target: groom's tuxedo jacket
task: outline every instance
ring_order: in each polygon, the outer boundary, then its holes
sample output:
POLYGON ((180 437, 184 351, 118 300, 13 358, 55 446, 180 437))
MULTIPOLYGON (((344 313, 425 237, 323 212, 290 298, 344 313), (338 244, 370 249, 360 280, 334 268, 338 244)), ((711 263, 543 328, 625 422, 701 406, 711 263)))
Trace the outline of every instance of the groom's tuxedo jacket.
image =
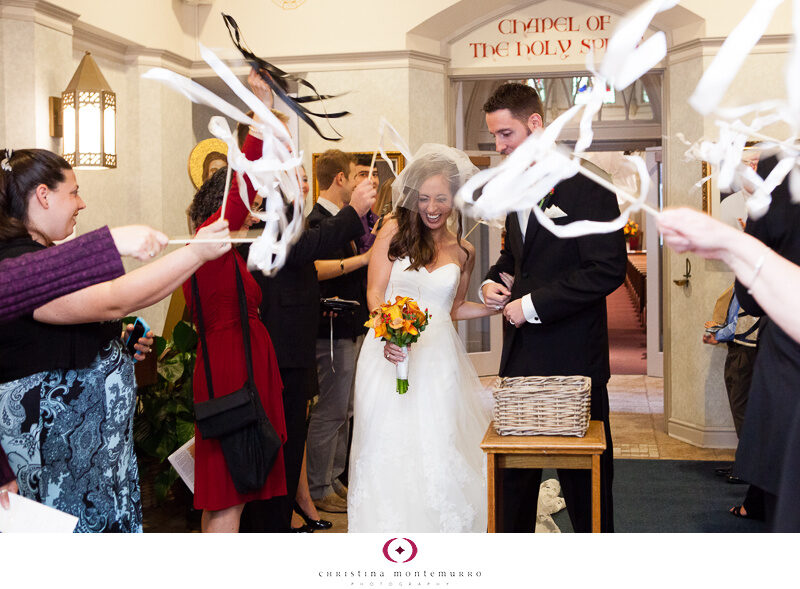
MULTIPOLYGON (((497 263, 489 270, 486 279, 500 283, 500 271, 514 275, 511 301, 529 293, 541 324, 527 323, 518 328, 505 324, 503 350, 499 374, 505 376, 581 375, 591 377, 593 386, 604 386, 609 378, 609 362, 606 297, 621 285, 625 278, 627 259, 623 230, 576 238, 560 239, 542 226, 531 211, 524 241, 521 233, 517 213, 507 215, 505 244, 497 263)), ((567 215, 553 220, 558 226, 581 220, 609 221, 620 214, 615 195, 579 174, 558 184, 544 207, 556 206, 567 215)))

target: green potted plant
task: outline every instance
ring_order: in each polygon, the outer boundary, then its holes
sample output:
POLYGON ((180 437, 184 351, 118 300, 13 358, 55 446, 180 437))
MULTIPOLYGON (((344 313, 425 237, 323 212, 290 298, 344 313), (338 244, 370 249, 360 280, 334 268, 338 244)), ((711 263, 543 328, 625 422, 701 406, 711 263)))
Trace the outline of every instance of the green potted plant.
POLYGON ((145 501, 146 488, 151 480, 154 496, 154 505, 164 501, 178 476, 167 460, 168 456, 190 439, 195 434, 192 383, 198 337, 193 325, 181 320, 173 330, 172 338, 168 340, 159 336, 155 336, 154 351, 157 357, 157 383, 139 388, 137 407, 134 423, 134 439, 138 456, 145 472, 141 473, 143 492, 143 505, 145 501))

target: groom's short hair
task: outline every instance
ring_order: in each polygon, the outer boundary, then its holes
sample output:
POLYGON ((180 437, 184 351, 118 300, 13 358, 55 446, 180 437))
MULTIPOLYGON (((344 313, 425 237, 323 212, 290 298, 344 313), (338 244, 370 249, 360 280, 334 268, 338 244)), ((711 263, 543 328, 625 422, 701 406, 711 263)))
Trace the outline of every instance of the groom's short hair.
POLYGON ((514 82, 508 82, 499 86, 482 107, 485 113, 490 113, 507 108, 513 117, 526 124, 532 114, 539 114, 544 121, 543 109, 541 100, 536 89, 528 85, 514 82))

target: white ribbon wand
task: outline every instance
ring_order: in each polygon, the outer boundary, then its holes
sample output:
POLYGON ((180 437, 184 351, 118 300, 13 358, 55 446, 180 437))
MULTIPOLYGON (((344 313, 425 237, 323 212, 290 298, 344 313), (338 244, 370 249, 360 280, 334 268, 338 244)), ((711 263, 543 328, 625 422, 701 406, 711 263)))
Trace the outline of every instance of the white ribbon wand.
POLYGON ((391 139, 397 149, 401 152, 405 159, 407 164, 413 162, 413 157, 410 149, 406 142, 393 126, 382 116, 379 125, 379 135, 378 148, 373 153, 368 178, 371 178, 377 154, 380 153, 382 159, 386 161, 394 176, 397 177, 397 172, 394 168, 394 165, 386 153, 384 147, 384 137, 388 129, 391 139))

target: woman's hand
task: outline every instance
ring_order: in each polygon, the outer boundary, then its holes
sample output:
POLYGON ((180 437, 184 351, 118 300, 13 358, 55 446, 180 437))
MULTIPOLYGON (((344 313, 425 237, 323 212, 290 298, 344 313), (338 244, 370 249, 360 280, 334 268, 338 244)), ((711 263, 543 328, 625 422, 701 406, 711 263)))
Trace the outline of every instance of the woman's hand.
POLYGON ((405 359, 406 355, 399 346, 390 342, 386 342, 384 349, 384 355, 387 360, 395 365, 401 362, 405 359))
POLYGON ((10 509, 10 502, 8 497, 8 493, 18 494, 18 485, 16 480, 14 480, 0 487, 0 507, 6 509, 10 509))
MULTIPOLYGON (((141 361, 145 359, 147 353, 151 352, 154 341, 154 335, 152 331, 148 331, 144 336, 138 339, 138 341, 134 346, 136 352, 133 357, 138 361, 141 361)), ((134 324, 128 324, 126 327, 126 333, 129 334, 134 330, 134 324)))
MULTIPOLYGON (((268 108, 272 109, 274 104, 274 99, 271 88, 269 86, 262 78, 256 69, 251 69, 248 79, 248 83, 251 89, 258 99, 268 108)), ((270 75, 265 73, 266 76, 270 75)))
POLYGON ((228 221, 225 219, 220 219, 202 228, 196 234, 195 239, 190 242, 188 247, 204 262, 214 260, 228 252, 232 247, 230 241, 224 241, 230 239, 230 233, 228 227, 228 221), (211 243, 204 243, 200 240, 215 240, 211 243))
POLYGON ((741 232, 725 224, 715 220, 708 215, 688 208, 680 208, 661 212, 656 219, 659 230, 662 234, 666 243, 679 254, 688 251, 694 252, 704 258, 717 259, 722 259, 726 249, 732 242, 741 237, 741 232))
POLYGON ((164 249, 168 242, 168 237, 161 232, 143 225, 131 225, 110 229, 111 235, 118 251, 121 256, 129 256, 144 262, 154 257, 164 249))

